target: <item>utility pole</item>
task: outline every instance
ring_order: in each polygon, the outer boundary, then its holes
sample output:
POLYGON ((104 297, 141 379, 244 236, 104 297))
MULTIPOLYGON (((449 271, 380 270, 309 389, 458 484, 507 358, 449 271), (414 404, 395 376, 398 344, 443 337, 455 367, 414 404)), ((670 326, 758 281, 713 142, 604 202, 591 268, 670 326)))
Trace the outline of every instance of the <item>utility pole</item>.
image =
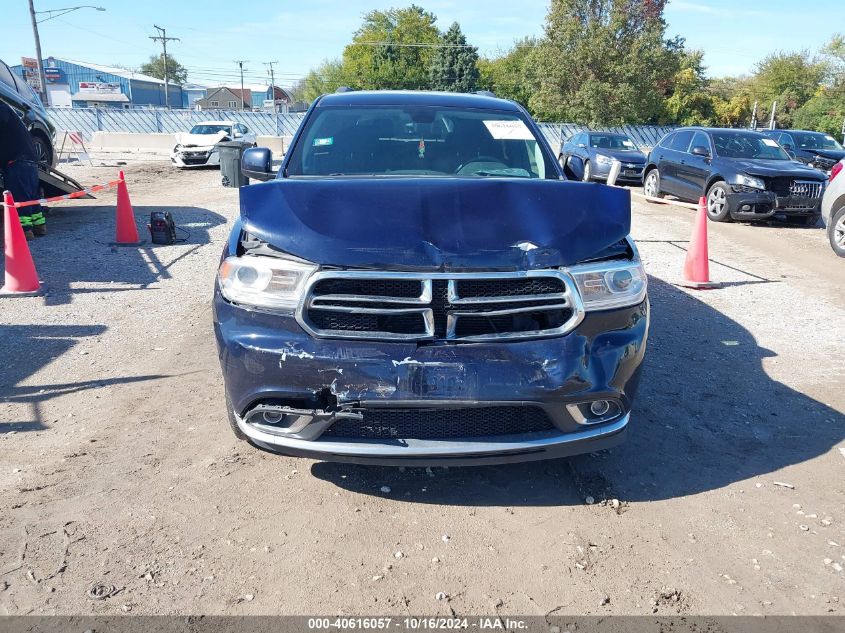
POLYGON ((752 113, 751 125, 751 129, 756 130, 757 126, 758 101, 755 100, 752 113))
POLYGON ((149 39, 162 42, 163 48, 164 72, 165 92, 165 105, 169 110, 169 90, 168 71, 167 48, 167 41, 180 41, 180 39, 175 37, 167 37, 165 29, 156 25, 152 25, 159 31, 159 36, 149 36, 149 39))
POLYGON ((243 64, 248 62, 250 60, 235 60, 235 63, 239 65, 240 70, 241 92, 241 111, 245 110, 244 97, 244 82, 243 75, 244 71, 243 64))
POLYGON ((275 95, 275 91, 274 72, 273 65, 278 63, 278 61, 272 61, 268 62, 263 62, 264 65, 269 67, 270 81, 271 94, 271 98, 273 102, 273 111, 276 112, 275 95))
POLYGON ((775 119, 777 103, 775 100, 772 105, 772 108, 770 120, 769 129, 775 129, 775 119))
POLYGON ((39 75, 40 87, 41 85, 40 96, 42 101, 45 106, 49 105, 46 90, 46 79, 43 65, 40 38, 37 25, 36 13, 34 7, 33 0, 29 0, 29 8, 31 19, 36 49, 37 67, 39 75))

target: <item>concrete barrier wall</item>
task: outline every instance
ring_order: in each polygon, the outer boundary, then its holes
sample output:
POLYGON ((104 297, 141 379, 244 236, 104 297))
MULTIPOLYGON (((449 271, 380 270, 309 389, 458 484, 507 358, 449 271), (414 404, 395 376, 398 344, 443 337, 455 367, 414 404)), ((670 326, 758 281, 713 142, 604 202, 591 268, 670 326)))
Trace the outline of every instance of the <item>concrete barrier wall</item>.
MULTIPOLYGON (((94 132, 88 148, 93 151, 112 151, 117 152, 136 151, 169 154, 176 143, 176 138, 174 134, 158 133, 132 133, 110 132, 94 132)), ((270 148, 275 155, 281 156, 290 144, 292 136, 258 136, 256 141, 258 146, 270 148)))

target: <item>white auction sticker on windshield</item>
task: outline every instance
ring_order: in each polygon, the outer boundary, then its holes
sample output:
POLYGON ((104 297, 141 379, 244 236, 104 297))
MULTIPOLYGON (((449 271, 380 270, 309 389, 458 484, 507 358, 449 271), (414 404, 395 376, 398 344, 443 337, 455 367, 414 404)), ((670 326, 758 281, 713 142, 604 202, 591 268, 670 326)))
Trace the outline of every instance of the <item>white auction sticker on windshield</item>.
POLYGON ((634 147, 634 143, 632 141, 625 139, 622 140, 622 145, 627 148, 632 148, 634 147))
POLYGON ((522 120, 516 120, 487 120, 483 121, 494 140, 536 140, 531 131, 522 120))
POLYGON ((825 135, 825 138, 830 141, 835 141, 834 137, 833 137, 829 135, 825 135))
POLYGON ((763 139, 763 143, 768 146, 773 147, 778 147, 778 145, 774 140, 766 138, 767 139, 763 139))

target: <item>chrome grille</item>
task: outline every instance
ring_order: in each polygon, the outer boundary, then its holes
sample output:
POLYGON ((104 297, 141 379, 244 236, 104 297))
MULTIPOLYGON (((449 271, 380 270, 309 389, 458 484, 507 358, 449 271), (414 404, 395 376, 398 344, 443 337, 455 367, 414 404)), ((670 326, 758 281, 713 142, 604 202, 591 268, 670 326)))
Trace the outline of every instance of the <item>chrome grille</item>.
POLYGON ((821 195, 822 187, 822 183, 817 181, 808 181, 794 180, 790 185, 789 190, 789 194, 791 197, 812 198, 819 198, 821 195))
POLYGON ((348 271, 325 271, 313 276, 297 312, 299 323, 313 336, 325 338, 361 338, 395 340, 432 340, 473 341, 535 338, 562 335, 574 328, 583 318, 583 307, 568 275, 555 269, 509 273, 415 273, 348 271))

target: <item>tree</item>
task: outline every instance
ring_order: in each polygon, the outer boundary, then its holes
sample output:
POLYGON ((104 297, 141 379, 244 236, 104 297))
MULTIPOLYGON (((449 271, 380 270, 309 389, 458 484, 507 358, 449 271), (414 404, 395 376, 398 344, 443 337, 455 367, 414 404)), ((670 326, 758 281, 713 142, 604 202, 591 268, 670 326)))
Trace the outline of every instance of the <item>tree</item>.
POLYGON ((492 59, 484 58, 479 59, 477 64, 479 69, 479 87, 494 92, 498 97, 511 99, 527 107, 533 92, 533 66, 529 63, 532 51, 538 45, 538 39, 531 37, 527 37, 516 42, 510 50, 492 59))
POLYGON ((430 71, 431 89, 453 92, 474 92, 477 88, 479 77, 477 48, 469 46, 459 24, 455 21, 440 40, 441 47, 437 48, 432 57, 430 71))
POLYGON ((752 93, 754 98, 758 100, 763 107, 769 108, 773 102, 777 102, 777 120, 780 127, 790 127, 793 123, 793 113, 815 96, 828 73, 828 63, 823 60, 811 58, 808 50, 794 53, 776 53, 768 56, 758 63, 752 81, 752 93))
MULTIPOLYGON (((173 57, 168 54, 167 61, 167 76, 169 83, 179 85, 183 84, 187 81, 188 71, 173 57)), ((149 61, 141 66, 140 71, 142 73, 160 79, 164 79, 165 75, 164 54, 156 56, 151 56, 149 61)))
POLYGON ((843 125, 845 125, 845 38, 841 35, 835 35, 831 40, 820 52, 822 59, 827 71, 827 75, 823 84, 810 99, 794 112, 792 119, 793 126, 804 129, 818 130, 832 135, 841 139, 843 125))
POLYGON ((311 102, 323 94, 335 92, 339 87, 355 83, 348 80, 345 73, 342 61, 338 60, 325 60, 319 67, 308 72, 304 79, 294 87, 294 98, 298 101, 311 102))
POLYGON ((362 26, 355 32, 352 43, 345 48, 343 54, 343 74, 350 79, 351 87, 362 89, 424 89, 430 85, 429 70, 435 49, 440 40, 440 31, 435 27, 436 16, 415 5, 403 9, 375 10, 365 14, 362 26))
POLYGON ((552 0, 545 27, 545 36, 531 56, 531 63, 535 67, 534 90, 529 103, 533 112, 541 118, 594 125, 657 121, 663 112, 663 102, 678 68, 678 56, 683 47, 683 39, 664 40, 666 26, 663 16, 666 0, 552 0))
POLYGON ((683 125, 712 125, 716 118, 714 96, 707 91, 708 82, 704 72, 702 51, 682 51, 680 55, 679 68, 673 77, 669 95, 665 103, 665 122, 683 125))

